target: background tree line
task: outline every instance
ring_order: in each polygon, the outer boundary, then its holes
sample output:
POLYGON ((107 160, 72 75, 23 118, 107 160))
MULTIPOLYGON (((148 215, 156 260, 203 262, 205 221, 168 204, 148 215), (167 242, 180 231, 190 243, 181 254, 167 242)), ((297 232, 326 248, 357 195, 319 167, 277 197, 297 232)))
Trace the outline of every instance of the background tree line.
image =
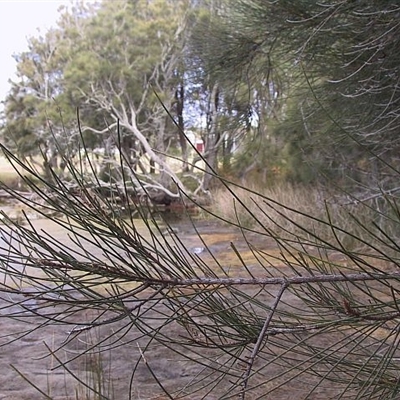
POLYGON ((105 153, 103 169, 107 176, 112 168, 115 181, 121 180, 121 172, 110 160, 116 145, 115 128, 118 123, 123 157, 132 165, 146 188, 173 198, 179 195, 172 190, 173 182, 189 192, 208 192, 210 179, 208 173, 195 177, 196 186, 181 182, 185 177, 173 170, 167 159, 168 152, 182 159, 182 171, 189 175, 188 155, 189 145, 185 132, 191 129, 204 139, 207 168, 216 169, 219 161, 217 154, 222 147, 227 160, 231 157, 234 133, 228 133, 227 127, 232 117, 237 118, 240 106, 227 96, 211 73, 205 71, 205 62, 193 39, 193 33, 200 21, 207 20, 209 25, 217 5, 198 2, 197 1, 106 1, 96 4, 77 2, 69 9, 62 10, 58 24, 43 36, 29 39, 29 50, 16 56, 18 64, 18 76, 5 102, 4 125, 2 130, 4 139, 19 155, 33 157, 41 152, 46 156, 44 172, 47 164, 56 166, 59 153, 68 147, 72 157, 76 154, 81 129, 87 149, 103 148, 105 153), (77 108, 79 112, 81 127, 77 123, 77 108))
MULTIPOLYGON (((62 11, 57 25, 42 36, 29 38, 29 50, 17 56, 18 76, 5 102, 3 137, 20 155, 36 155, 41 147, 51 163, 55 163, 57 152, 54 139, 75 143, 78 135, 76 109, 79 109, 86 146, 92 149, 101 146, 108 155, 114 147, 111 131, 119 120, 123 155, 147 181, 162 190, 170 188, 172 179, 188 191, 190 187, 171 168, 165 156, 171 152, 182 159, 182 172, 188 172, 188 145, 184 132, 195 130, 206 146, 204 155, 211 169, 221 171, 235 178, 260 177, 264 180, 285 179, 307 183, 331 180, 367 192, 393 189, 392 168, 397 167, 398 93, 398 8, 394 1, 358 2, 346 1, 320 2, 306 1, 295 5, 290 1, 267 2, 259 1, 121 1, 102 1, 95 5, 79 2, 62 11), (144 166, 142 156, 147 157, 150 167, 144 166), (160 175, 152 177, 157 165, 160 175)), ((209 190, 210 175, 204 174, 200 190, 209 190)))
MULTIPOLYGON (((172 180, 189 192, 202 193, 210 188, 211 174, 191 174, 187 161, 190 148, 184 133, 193 129, 205 142, 206 171, 213 170, 238 179, 273 181, 283 179, 306 183, 333 181, 367 197, 382 190, 398 190, 392 169, 397 167, 398 93, 398 6, 390 1, 361 1, 305 2, 280 1, 272 3, 260 1, 122 1, 104 1, 97 4, 77 2, 69 9, 62 10, 58 24, 42 36, 29 38, 29 50, 16 56, 18 75, 6 100, 2 133, 5 141, 22 156, 34 156, 40 151, 48 157, 47 162, 53 165, 60 150, 55 141, 76 150, 79 133, 76 112, 79 108, 81 126, 87 148, 103 147, 106 156, 111 154, 116 145, 112 135, 118 120, 123 154, 150 188, 173 197, 172 180), (172 169, 167 159, 169 153, 182 159, 181 170, 187 176, 172 169)), ((111 167, 105 162, 104 172, 111 167)))

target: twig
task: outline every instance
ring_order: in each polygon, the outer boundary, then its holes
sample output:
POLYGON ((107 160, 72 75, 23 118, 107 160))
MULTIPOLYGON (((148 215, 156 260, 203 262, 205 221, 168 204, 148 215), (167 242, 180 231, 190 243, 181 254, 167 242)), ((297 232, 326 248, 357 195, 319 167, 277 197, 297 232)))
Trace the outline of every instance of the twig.
POLYGON ((107 324, 111 324, 118 321, 123 319, 129 315, 130 315, 135 311, 139 309, 145 304, 161 293, 164 288, 162 287, 145 299, 138 302, 134 307, 121 309, 121 313, 114 317, 99 321, 95 322, 82 326, 78 327, 78 326, 74 327, 69 333, 68 331, 68 337, 74 333, 80 333, 91 329, 95 327, 102 326, 107 324))
POLYGON ((141 348, 138 342, 137 345, 137 346, 139 350, 141 357, 145 365, 152 376, 158 385, 169 399, 174 400, 174 398, 170 395, 168 390, 166 390, 158 378, 145 357, 144 353, 141 348))
POLYGON ((262 344, 267 334, 268 328, 271 322, 273 315, 275 312, 283 295, 285 290, 288 288, 289 284, 287 282, 282 284, 273 304, 269 313, 260 332, 256 343, 253 349, 252 353, 248 362, 248 366, 243 380, 241 395, 241 399, 244 400, 249 379, 251 371, 253 367, 255 359, 260 350, 262 344))

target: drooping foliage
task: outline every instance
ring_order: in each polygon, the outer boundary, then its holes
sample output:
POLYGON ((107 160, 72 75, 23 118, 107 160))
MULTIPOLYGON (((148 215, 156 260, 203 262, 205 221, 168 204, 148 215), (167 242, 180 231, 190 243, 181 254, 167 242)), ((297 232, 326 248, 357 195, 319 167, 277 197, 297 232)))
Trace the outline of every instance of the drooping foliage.
MULTIPOLYGON (((280 107, 278 129, 273 129, 276 141, 282 140, 285 150, 282 154, 289 164, 289 173, 293 179, 315 180, 321 178, 321 172, 336 179, 347 177, 360 183, 375 186, 384 180, 388 187, 392 184, 390 176, 390 166, 369 161, 376 155, 393 166, 397 166, 398 96, 399 7, 394 1, 301 1, 297 2, 285 1, 268 2, 255 0, 243 0, 222 8, 224 32, 209 57, 215 70, 221 74, 237 76, 248 83, 252 91, 256 91, 260 82, 269 82, 273 100, 283 99, 284 108, 280 107)), ((262 123, 268 125, 268 121, 263 118, 262 123)))

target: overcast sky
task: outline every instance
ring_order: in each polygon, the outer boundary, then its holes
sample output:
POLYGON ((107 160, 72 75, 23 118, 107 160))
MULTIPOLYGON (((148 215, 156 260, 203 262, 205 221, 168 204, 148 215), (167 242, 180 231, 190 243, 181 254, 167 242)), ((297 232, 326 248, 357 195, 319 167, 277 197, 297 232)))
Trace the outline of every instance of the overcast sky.
POLYGON ((27 37, 39 35, 38 28, 43 33, 50 27, 55 25, 58 18, 57 10, 62 5, 66 5, 70 4, 70 0, 0 0, 0 97, 0 101, 3 101, 10 87, 8 81, 9 79, 13 79, 16 68, 16 64, 12 56, 15 53, 19 53, 27 49, 27 37))

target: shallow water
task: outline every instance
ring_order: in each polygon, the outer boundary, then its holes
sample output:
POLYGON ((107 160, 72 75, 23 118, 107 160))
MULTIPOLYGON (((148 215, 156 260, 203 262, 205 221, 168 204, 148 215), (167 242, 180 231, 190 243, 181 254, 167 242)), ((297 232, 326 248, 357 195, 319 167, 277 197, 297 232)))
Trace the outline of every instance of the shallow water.
MULTIPOLYGON (((65 219, 60 219, 58 223, 46 218, 38 218, 35 214, 27 212, 29 221, 22 223, 20 228, 10 227, 4 224, 0 224, 0 281, 13 286, 21 285, 20 281, 10 278, 10 275, 19 275, 23 270, 25 274, 35 277, 44 277, 43 267, 35 267, 33 262, 26 262, 28 253, 32 259, 55 259, 49 255, 48 246, 62 256, 70 256, 81 261, 103 261, 112 260, 118 263, 118 257, 125 255, 128 261, 135 249, 126 244, 123 248, 114 234, 106 235, 103 241, 99 240, 96 234, 91 235, 88 231, 77 225, 73 228, 69 227, 65 219), (18 239, 19 229, 26 230, 22 236, 23 240, 18 239), (112 252, 116 252, 114 258, 112 252)), ((191 255, 212 261, 211 253, 220 253, 222 258, 233 259, 227 255, 233 253, 230 243, 242 241, 239 234, 230 228, 208 220, 199 220, 195 222, 182 214, 167 213, 156 219, 144 221, 140 219, 126 220, 125 230, 141 240, 144 245, 151 251, 155 248, 161 253, 177 249, 190 259, 191 255), (222 255, 227 252, 226 258, 222 255)), ((22 213, 17 207, 7 206, 1 208, 8 217, 16 220, 21 213, 18 223, 22 222, 22 213)), ((231 259, 228 268, 232 267, 231 259)))

